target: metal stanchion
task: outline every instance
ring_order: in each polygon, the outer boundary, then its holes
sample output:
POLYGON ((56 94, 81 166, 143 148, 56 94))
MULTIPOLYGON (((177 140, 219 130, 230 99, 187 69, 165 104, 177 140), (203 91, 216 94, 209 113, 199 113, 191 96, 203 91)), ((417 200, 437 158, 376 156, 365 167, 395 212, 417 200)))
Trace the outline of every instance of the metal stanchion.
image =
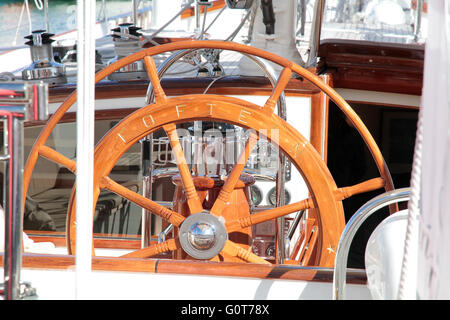
POLYGON ((20 283, 20 274, 22 257, 23 201, 22 195, 23 191, 22 177, 23 171, 23 155, 24 140, 23 125, 25 121, 38 120, 45 120, 48 115, 47 111, 48 99, 48 85, 43 82, 0 82, 0 116, 4 123, 3 129, 4 139, 4 154, 0 156, 0 160, 6 162, 5 168, 4 191, 5 232, 3 297, 7 300, 20 299, 36 295, 35 291, 29 284, 20 283))

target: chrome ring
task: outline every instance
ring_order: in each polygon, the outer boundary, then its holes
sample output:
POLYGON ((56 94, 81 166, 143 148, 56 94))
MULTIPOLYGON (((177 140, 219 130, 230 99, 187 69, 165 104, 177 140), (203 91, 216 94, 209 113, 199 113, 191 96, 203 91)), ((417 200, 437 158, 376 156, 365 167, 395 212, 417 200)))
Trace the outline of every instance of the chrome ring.
POLYGON ((210 259, 220 253, 225 245, 225 242, 229 239, 224 224, 215 216, 206 212, 200 212, 192 215, 186 218, 180 228, 180 233, 179 237, 181 245, 184 251, 193 258, 205 260, 206 259, 210 259))

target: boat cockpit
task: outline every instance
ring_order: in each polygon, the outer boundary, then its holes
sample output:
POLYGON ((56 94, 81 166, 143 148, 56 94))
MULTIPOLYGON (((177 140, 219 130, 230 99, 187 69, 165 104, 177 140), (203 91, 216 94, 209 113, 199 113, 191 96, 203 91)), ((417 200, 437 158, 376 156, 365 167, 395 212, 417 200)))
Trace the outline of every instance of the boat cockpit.
MULTIPOLYGON (((30 117, 20 118, 24 162, 13 168, 11 161, 13 127, 10 123, 11 115, 3 114, 4 166, 1 173, 7 236, 11 231, 12 191, 7 192, 14 169, 22 187, 13 206, 22 214, 19 237, 22 274, 37 290, 33 294, 48 299, 52 294, 44 279, 36 280, 38 270, 46 269, 46 277, 65 281, 60 272, 74 269, 78 247, 86 248, 91 272, 132 277, 123 286, 139 286, 140 281, 152 283, 158 293, 143 293, 143 285, 128 298, 182 298, 182 289, 175 294, 168 283, 192 289, 192 282, 207 277, 224 287, 217 297, 310 299, 330 298, 340 238, 357 210, 376 196, 410 186, 412 166, 423 77, 426 1, 367 1, 281 0, 173 1, 176 5, 153 0, 151 11, 137 10, 139 1, 132 1, 132 11, 128 21, 118 20, 108 35, 98 38, 88 57, 69 38, 56 40, 48 30, 35 30, 27 37, 32 63, 0 76, 0 105, 24 105, 30 117), (82 81, 95 85, 95 104, 85 98, 82 81), (92 191, 82 189, 81 176, 91 180, 92 191), (91 220, 85 235, 79 219, 91 220), (96 75, 82 74, 85 63, 96 75), (241 280, 247 288, 236 293, 241 280), (143 281, 142 274, 153 275, 143 281), (45 112, 35 115, 40 107, 45 112)), ((371 298, 367 283, 364 255, 369 238, 376 226, 389 215, 408 207, 403 196, 397 202, 389 202, 359 230, 349 250, 345 280, 350 299, 371 298)), ((96 276, 103 286, 97 295, 91 292, 87 296, 117 298, 121 288, 111 289, 101 275, 96 276)), ((191 290, 194 298, 205 298, 205 291, 191 290)), ((2 261, 11 255, 6 246, 2 261)), ((24 289, 18 285, 14 298, 24 289)))

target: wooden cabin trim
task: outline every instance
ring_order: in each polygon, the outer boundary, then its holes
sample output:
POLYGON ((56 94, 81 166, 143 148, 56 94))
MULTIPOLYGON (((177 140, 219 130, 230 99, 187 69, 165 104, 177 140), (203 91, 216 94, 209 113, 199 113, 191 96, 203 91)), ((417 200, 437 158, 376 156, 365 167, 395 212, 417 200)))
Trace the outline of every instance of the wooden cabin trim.
MULTIPOLYGON (((311 95, 311 116, 310 137, 310 141, 325 162, 326 164, 328 144, 327 146, 328 136, 328 122, 329 102, 329 98, 324 92, 321 92, 311 95)), ((325 76, 325 82, 330 86, 332 81, 331 76, 325 76)))
MULTIPOLYGON (((201 261, 156 259, 126 258, 105 257, 92 257, 92 270, 107 271, 144 272, 167 274, 180 274, 214 276, 222 276, 276 280, 294 280, 320 282, 333 283, 333 269, 327 268, 305 267, 290 265, 267 265, 248 263, 201 261)), ((21 267, 35 269, 68 270, 75 268, 75 256, 63 255, 48 255, 32 254, 24 253, 21 267)), ((349 269, 347 272, 347 284, 354 284, 365 285, 367 281, 365 270, 355 269, 349 269)), ((0 256, 0 264, 3 264, 3 253, 0 256)))
MULTIPOLYGON (((104 248, 127 249, 136 250, 141 248, 141 236, 125 235, 109 235, 95 234, 94 239, 94 247, 99 248, 104 248)), ((43 231, 33 231, 35 230, 27 232, 28 237, 32 240, 37 243, 42 242, 49 242, 53 243, 57 247, 64 247, 67 245, 66 241, 65 232, 43 231)))
POLYGON ((399 77, 398 73, 381 71, 379 72, 374 72, 371 70, 360 70, 348 68, 341 68, 339 69, 330 71, 335 79, 336 86, 340 88, 347 88, 383 92, 400 93, 414 95, 421 95, 422 91, 422 77, 407 78, 399 77))
MULTIPOLYGON (((207 93, 212 94, 231 95, 270 95, 272 87, 268 79, 264 77, 230 76, 216 81, 210 88, 207 93)), ((141 97, 146 95, 149 80, 123 81, 115 81, 105 80, 100 82, 96 86, 96 99, 109 99, 118 98, 141 97)), ((202 94, 214 78, 205 77, 203 78, 166 78, 161 80, 161 85, 167 96, 175 96, 187 94, 202 94)), ((308 96, 320 92, 318 88, 306 81, 292 78, 289 82, 285 90, 285 95, 300 96, 308 96)), ((67 96, 76 90, 76 84, 67 84, 49 88, 49 103, 56 103, 64 101, 67 96)))
MULTIPOLYGON (((127 116, 139 108, 123 108, 119 109, 95 110, 95 121, 104 120, 114 120, 121 119, 127 116)), ((62 118, 59 123, 70 123, 76 121, 76 112, 67 112, 62 118)), ((27 127, 42 125, 45 125, 47 121, 30 121, 26 122, 24 126, 27 127)))
POLYGON ((409 94, 414 95, 421 95, 423 79, 424 55, 424 45, 414 44, 410 45, 336 39, 327 39, 322 41, 319 49, 320 65, 321 72, 332 73, 334 81, 334 87, 386 92, 409 94))

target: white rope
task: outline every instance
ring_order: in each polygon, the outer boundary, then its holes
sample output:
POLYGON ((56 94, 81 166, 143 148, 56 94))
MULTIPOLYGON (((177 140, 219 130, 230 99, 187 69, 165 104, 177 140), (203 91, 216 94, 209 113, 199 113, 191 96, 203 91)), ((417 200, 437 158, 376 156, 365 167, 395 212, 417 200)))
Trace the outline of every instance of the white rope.
POLYGON ((34 0, 36 6, 38 10, 42 10, 43 9, 43 5, 42 0, 34 0))
POLYGON ((30 10, 28 0, 24 0, 24 1, 26 7, 28 19, 29 25, 29 32, 31 35, 32 31, 32 24, 30 10))
POLYGON ((408 279, 408 277, 416 277, 415 272, 411 272, 418 266, 414 266, 417 262, 413 255, 414 247, 417 243, 412 242, 417 240, 417 236, 420 211, 421 176, 422 152, 423 133, 422 108, 419 110, 414 155, 410 182, 411 190, 410 199, 408 203, 408 212, 407 227, 405 239, 403 260, 401 270, 397 299, 411 299, 411 297, 405 296, 408 294, 405 288, 408 284, 415 283, 415 279, 408 279))
POLYGON ((28 18, 29 30, 30 35, 32 31, 32 24, 28 0, 24 0, 24 2, 22 6, 21 11, 19 18, 18 24, 16 30, 14 39, 12 43, 12 46, 15 46, 17 42, 17 39, 20 27, 22 22, 24 10, 26 8, 28 18))
POLYGON ((16 30, 14 39, 12 43, 13 46, 15 46, 17 42, 18 33, 20 28, 20 26, 22 22, 23 15, 25 7, 25 0, 23 6, 22 4, 21 12, 19 18, 18 24, 16 30))

